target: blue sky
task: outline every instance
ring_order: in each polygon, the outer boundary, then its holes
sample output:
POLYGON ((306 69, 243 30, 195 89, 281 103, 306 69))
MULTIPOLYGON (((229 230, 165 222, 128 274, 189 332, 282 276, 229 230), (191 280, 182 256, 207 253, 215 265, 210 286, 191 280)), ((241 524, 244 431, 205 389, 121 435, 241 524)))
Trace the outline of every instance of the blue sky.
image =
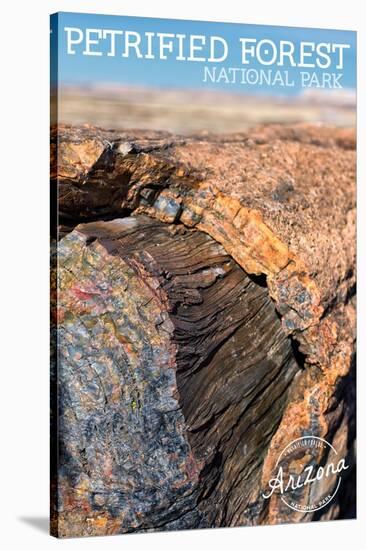
MULTIPOLYGON (((344 65, 342 83, 344 88, 356 88, 356 33, 352 31, 330 30, 209 22, 175 20, 71 13, 59 13, 51 19, 51 59, 54 64, 56 60, 56 43, 58 39, 58 78, 60 84, 77 84, 81 85, 117 83, 127 85, 150 87, 201 89, 225 89, 232 92, 271 94, 283 95, 297 93, 302 90, 298 84, 299 68, 290 68, 289 73, 290 78, 295 77, 296 87, 264 86, 245 86, 238 84, 210 83, 209 85, 202 82, 204 65, 213 65, 197 62, 177 61, 171 57, 166 60, 129 58, 100 56, 102 57, 85 56, 80 53, 73 55, 67 55, 65 26, 84 28, 100 28, 136 31, 143 34, 145 31, 208 35, 218 35, 224 38, 229 46, 229 54, 225 62, 216 65, 222 67, 241 67, 240 48, 239 37, 278 40, 286 40, 297 43, 301 41, 318 42, 347 43, 352 47, 344 52, 344 65)), ((254 69, 267 68, 254 61, 249 67, 254 69)), ((306 69, 320 76, 325 71, 320 69, 306 69)))

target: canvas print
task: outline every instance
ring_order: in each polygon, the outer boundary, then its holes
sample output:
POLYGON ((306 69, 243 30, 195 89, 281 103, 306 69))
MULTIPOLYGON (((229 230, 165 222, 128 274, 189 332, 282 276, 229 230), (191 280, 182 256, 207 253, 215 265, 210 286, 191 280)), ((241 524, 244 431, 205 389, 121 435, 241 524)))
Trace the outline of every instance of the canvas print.
POLYGON ((51 15, 51 534, 60 537, 80 537, 154 531, 267 525, 356 518, 356 406, 355 343, 356 32, 350 31, 67 13, 51 15))

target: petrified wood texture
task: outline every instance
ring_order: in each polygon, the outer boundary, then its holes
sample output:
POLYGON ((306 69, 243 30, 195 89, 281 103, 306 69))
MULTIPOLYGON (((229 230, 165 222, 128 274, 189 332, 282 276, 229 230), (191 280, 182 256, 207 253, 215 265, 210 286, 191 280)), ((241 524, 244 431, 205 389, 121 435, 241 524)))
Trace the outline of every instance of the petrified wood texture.
MULTIPOLYGON (((52 180, 58 187, 60 222, 58 320, 60 393, 58 407, 61 444, 58 487, 54 489, 54 531, 63 536, 181 527, 257 524, 320 519, 322 514, 303 514, 286 508, 275 493, 267 502, 258 496, 270 477, 280 450, 290 441, 307 434, 326 438, 352 464, 354 430, 353 372, 355 306, 354 297, 355 141, 353 131, 301 126, 271 126, 236 135, 179 137, 157 132, 111 132, 88 127, 54 129, 52 180)), ((322 518, 342 516, 342 502, 333 502, 322 518)), ((320 454, 319 462, 326 463, 327 457, 320 454)))
POLYGON ((266 289, 254 283, 217 243, 204 233, 169 226, 145 217, 130 218, 80 225, 62 241, 59 250, 59 327, 61 408, 60 431, 62 438, 59 503, 61 508, 59 527, 61 534, 87 534, 161 528, 176 528, 239 524, 245 521, 248 503, 258 496, 263 458, 283 412, 287 388, 299 368, 266 289))

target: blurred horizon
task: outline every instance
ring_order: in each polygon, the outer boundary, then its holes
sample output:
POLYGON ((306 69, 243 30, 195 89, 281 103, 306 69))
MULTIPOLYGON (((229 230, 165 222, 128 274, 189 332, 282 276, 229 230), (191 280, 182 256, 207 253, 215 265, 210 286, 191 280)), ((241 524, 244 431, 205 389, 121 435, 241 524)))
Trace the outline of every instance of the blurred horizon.
POLYGON ((227 90, 187 89, 95 82, 83 85, 63 84, 59 87, 58 116, 59 122, 77 125, 86 123, 105 128, 122 129, 128 128, 164 130, 185 134, 201 131, 218 132, 240 132, 258 124, 307 122, 341 126, 356 126, 356 90, 324 90, 308 89, 297 95, 289 96, 275 96, 263 93, 259 94, 242 94, 227 90))

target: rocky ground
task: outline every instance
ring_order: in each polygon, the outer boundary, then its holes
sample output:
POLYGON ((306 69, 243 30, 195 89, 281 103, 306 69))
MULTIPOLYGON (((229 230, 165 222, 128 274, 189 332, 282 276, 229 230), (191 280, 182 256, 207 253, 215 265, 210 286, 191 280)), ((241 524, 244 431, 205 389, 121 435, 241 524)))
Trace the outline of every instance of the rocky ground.
MULTIPOLYGON (((53 217, 53 238, 58 241, 58 280, 53 279, 55 359, 53 417, 52 530, 59 537, 151 530, 296 522, 353 516, 355 503, 354 452, 355 250, 355 131, 312 125, 273 125, 258 127, 245 133, 180 135, 154 131, 106 131, 91 126, 73 127, 63 125, 53 128, 51 146, 51 181, 53 201, 58 200, 58 216, 53 217), (285 506, 277 491, 267 500, 262 496, 281 452, 291 441, 309 435, 326 439, 349 465, 336 498, 322 511, 304 514, 285 506)), ((288 467, 298 471, 314 464, 326 466, 330 459, 325 448, 314 453, 300 452, 288 467)), ((334 476, 317 484, 318 498, 331 492, 337 480, 334 476)), ((310 502, 315 492, 309 487, 297 494, 297 504, 310 502)))

